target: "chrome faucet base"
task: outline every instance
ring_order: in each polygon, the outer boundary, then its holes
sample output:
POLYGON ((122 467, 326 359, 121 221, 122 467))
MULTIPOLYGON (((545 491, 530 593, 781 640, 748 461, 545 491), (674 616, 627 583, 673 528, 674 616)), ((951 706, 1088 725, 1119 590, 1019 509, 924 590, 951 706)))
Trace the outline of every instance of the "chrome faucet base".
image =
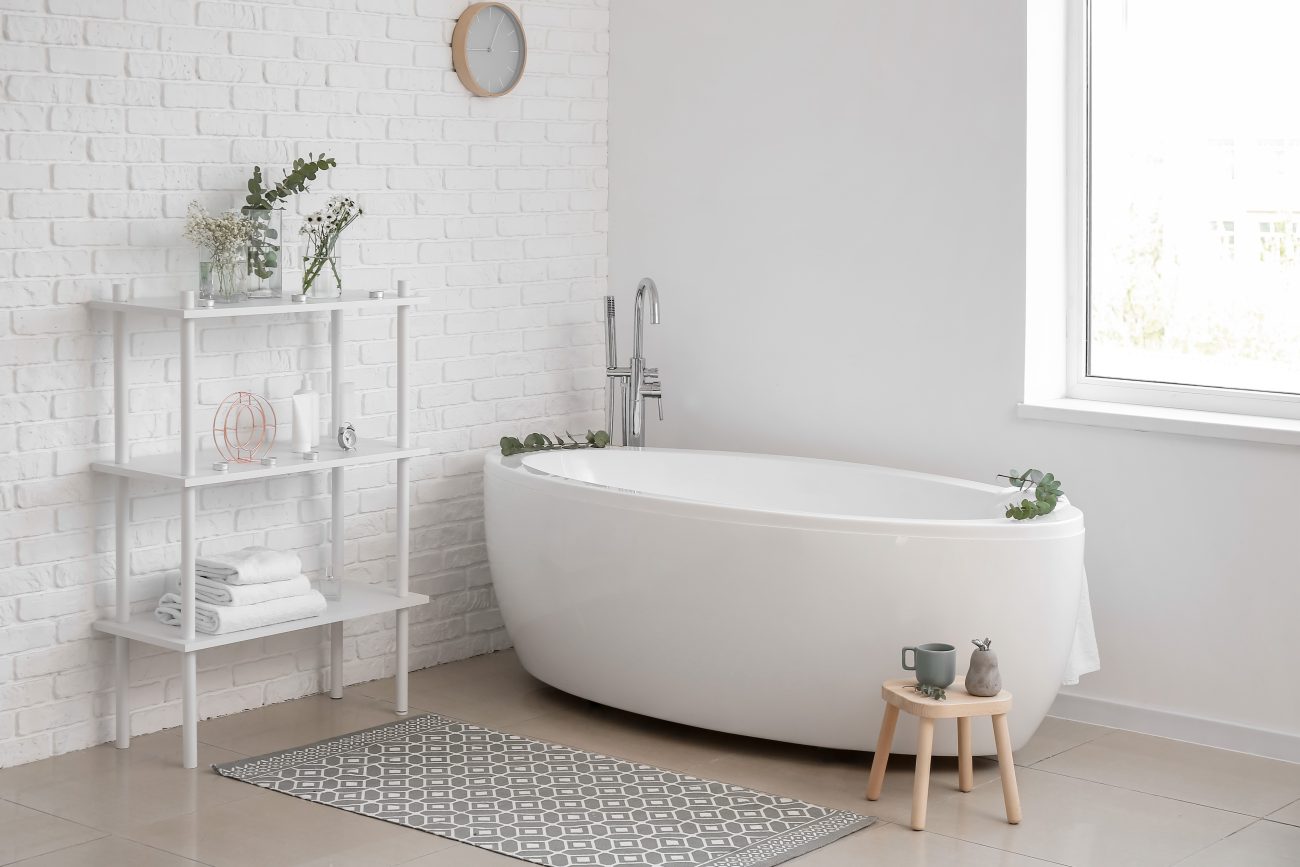
POLYGON ((606 296, 606 374, 607 380, 606 429, 612 433, 614 426, 615 406, 621 407, 620 429, 624 446, 644 447, 645 443, 645 399, 653 399, 657 401, 659 417, 662 421, 662 387, 657 368, 646 368, 643 353, 644 312, 645 299, 650 298, 650 324, 660 323, 659 296, 655 282, 649 277, 640 280, 635 297, 633 332, 633 353, 627 367, 618 367, 615 328, 615 296, 606 296))

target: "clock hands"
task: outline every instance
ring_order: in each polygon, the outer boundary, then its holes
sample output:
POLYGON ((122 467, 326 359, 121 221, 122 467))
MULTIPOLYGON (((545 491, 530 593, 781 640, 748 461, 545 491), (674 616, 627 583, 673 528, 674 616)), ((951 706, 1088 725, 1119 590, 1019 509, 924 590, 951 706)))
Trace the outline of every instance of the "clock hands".
POLYGON ((501 25, 504 20, 504 14, 499 15, 497 23, 495 27, 487 50, 491 52, 498 34, 501 25))

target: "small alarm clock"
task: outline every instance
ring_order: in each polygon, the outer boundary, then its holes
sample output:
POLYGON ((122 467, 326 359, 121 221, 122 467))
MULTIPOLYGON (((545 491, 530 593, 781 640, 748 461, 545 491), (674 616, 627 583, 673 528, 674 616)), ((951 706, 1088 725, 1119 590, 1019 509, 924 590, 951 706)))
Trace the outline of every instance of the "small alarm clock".
POLYGON ((338 430, 337 440, 340 447, 346 451, 352 451, 357 449, 357 434, 354 427, 351 423, 344 423, 338 430))

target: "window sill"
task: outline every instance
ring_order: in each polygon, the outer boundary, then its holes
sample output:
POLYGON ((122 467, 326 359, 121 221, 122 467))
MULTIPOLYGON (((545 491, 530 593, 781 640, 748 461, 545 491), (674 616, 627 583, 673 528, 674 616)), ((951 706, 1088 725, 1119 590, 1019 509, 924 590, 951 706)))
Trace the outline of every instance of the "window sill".
POLYGON ((1028 401, 1018 404, 1018 415, 1022 418, 1080 424, 1140 431, 1211 437, 1215 438, 1300 446, 1300 420, 1193 410, 1188 410, 1067 398, 1056 399, 1028 401))

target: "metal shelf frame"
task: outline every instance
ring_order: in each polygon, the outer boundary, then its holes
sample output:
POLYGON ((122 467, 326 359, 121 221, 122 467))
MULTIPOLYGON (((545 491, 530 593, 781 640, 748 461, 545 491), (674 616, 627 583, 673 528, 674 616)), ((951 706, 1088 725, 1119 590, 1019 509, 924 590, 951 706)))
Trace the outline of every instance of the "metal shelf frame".
POLYGON ((410 446, 409 312, 421 299, 410 294, 408 281, 398 280, 396 296, 382 298, 352 297, 302 304, 280 299, 227 307, 193 308, 191 292, 184 299, 128 299, 124 284, 113 284, 113 301, 88 301, 90 309, 111 313, 113 338, 114 460, 92 463, 93 470, 113 477, 115 505, 115 611, 112 619, 95 622, 96 630, 114 635, 116 746, 124 750, 130 746, 129 642, 134 640, 180 652, 182 679, 182 766, 197 768, 197 652, 202 649, 325 625, 330 637, 330 695, 342 698, 343 621, 393 611, 396 615, 396 713, 403 716, 408 711, 409 611, 429 598, 409 591, 410 459, 429 454, 429 449, 410 446), (277 466, 235 465, 225 474, 196 466, 196 322, 201 319, 318 312, 330 312, 331 431, 342 424, 342 404, 344 312, 369 309, 396 310, 397 440, 364 442, 357 451, 321 455, 319 462, 283 461, 277 466), (391 460, 397 463, 397 573, 395 594, 344 583, 343 600, 330 602, 325 613, 318 617, 217 636, 195 635, 196 491, 199 487, 302 472, 329 471, 331 475, 331 571, 339 581, 344 575, 343 497, 346 467, 391 460), (132 461, 129 456, 128 401, 129 319, 134 315, 161 315, 176 320, 180 331, 181 448, 178 455, 145 457, 132 461), (132 479, 160 482, 178 487, 181 500, 181 565, 182 626, 178 629, 152 621, 152 614, 131 616, 129 586, 129 486, 132 479))

